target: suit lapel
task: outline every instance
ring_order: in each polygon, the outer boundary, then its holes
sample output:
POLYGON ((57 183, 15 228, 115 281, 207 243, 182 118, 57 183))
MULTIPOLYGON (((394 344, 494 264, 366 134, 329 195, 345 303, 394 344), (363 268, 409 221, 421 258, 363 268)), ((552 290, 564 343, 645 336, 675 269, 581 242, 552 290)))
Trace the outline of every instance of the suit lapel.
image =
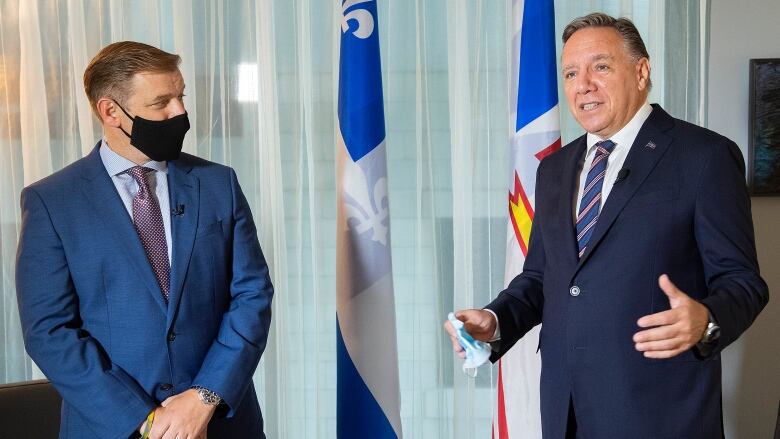
POLYGON ((586 145, 586 137, 582 136, 572 144, 566 147, 573 149, 566 154, 561 175, 561 189, 558 210, 559 214, 555 216, 556 228, 559 232, 554 232, 555 235, 563 237, 563 257, 567 266, 572 268, 577 265, 577 258, 578 250, 576 238, 576 233, 573 223, 574 219, 573 212, 573 201, 576 197, 578 173, 578 167, 585 153, 586 145))
POLYGON ((192 167, 178 160, 168 162, 168 177, 171 210, 178 210, 178 214, 172 214, 171 219, 172 249, 171 284, 167 321, 167 328, 171 325, 183 293, 183 286, 193 249, 199 212, 199 180, 190 173, 192 167))
POLYGON ((649 117, 640 130, 623 165, 623 169, 627 169, 631 172, 626 179, 618 184, 614 185, 605 204, 602 209, 587 248, 578 265, 577 271, 582 267, 592 253, 597 251, 598 245, 617 218, 620 213, 655 167, 668 148, 672 140, 664 131, 668 130, 673 124, 673 119, 657 105, 653 105, 653 110, 649 117))
POLYGON ((82 190, 89 201, 97 217, 102 218, 107 228, 121 247, 118 251, 125 253, 130 264, 137 273, 142 283, 158 304, 164 314, 167 307, 164 301, 160 287, 149 262, 131 218, 102 162, 99 152, 100 142, 86 158, 85 171, 82 175, 82 190))

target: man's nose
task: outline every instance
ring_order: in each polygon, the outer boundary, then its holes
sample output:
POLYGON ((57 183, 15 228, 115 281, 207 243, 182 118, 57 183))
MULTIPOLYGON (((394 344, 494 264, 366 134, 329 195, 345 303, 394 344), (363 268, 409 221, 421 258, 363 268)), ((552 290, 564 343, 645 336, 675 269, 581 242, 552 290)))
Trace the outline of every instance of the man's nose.
POLYGON ((578 94, 585 94, 594 90, 593 83, 589 72, 586 71, 581 73, 575 77, 575 89, 578 94))
POLYGON ((170 101, 169 108, 169 118, 171 118, 185 113, 186 111, 183 100, 180 98, 175 98, 170 101))

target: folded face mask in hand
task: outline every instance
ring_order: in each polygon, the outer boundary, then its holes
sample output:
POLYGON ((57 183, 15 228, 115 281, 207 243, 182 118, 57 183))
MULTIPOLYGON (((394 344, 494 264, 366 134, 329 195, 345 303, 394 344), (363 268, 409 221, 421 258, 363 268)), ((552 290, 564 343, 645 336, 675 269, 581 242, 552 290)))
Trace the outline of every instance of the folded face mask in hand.
POLYGON ((489 360, 491 352, 491 348, 489 344, 484 342, 478 341, 471 337, 465 329, 463 323, 455 317, 454 313, 448 313, 448 319, 456 331, 457 337, 459 343, 466 353, 466 358, 463 364, 463 372, 472 378, 477 376, 477 368, 489 360))

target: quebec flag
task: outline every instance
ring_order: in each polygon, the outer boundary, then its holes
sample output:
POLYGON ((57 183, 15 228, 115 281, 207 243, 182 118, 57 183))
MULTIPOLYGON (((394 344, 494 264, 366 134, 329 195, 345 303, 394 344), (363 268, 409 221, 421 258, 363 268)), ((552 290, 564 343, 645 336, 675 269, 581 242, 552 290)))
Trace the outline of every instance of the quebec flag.
POLYGON ((394 299, 390 246, 389 211, 383 102, 376 0, 342 0, 342 11, 339 74, 337 160, 337 332, 337 435, 339 439, 402 438, 394 299))

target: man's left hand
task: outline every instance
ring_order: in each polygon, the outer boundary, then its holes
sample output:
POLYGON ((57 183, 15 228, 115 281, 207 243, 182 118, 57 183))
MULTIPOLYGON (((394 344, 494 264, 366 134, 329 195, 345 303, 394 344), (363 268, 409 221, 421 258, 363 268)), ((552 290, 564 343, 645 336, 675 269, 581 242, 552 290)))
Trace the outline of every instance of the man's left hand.
POLYGON ((672 309, 643 317, 638 320, 638 326, 642 328, 649 328, 636 333, 633 338, 637 350, 644 353, 644 357, 661 359, 673 357, 691 348, 699 342, 703 336, 709 321, 708 310, 705 306, 690 297, 676 287, 666 274, 659 276, 659 286, 669 299, 672 309))
POLYGON ((202 402, 195 389, 190 389, 186 391, 168 398, 162 402, 161 406, 156 413, 150 438, 175 439, 175 438, 198 439, 206 438, 206 432, 208 424, 216 409, 215 406, 207 405, 202 402))

